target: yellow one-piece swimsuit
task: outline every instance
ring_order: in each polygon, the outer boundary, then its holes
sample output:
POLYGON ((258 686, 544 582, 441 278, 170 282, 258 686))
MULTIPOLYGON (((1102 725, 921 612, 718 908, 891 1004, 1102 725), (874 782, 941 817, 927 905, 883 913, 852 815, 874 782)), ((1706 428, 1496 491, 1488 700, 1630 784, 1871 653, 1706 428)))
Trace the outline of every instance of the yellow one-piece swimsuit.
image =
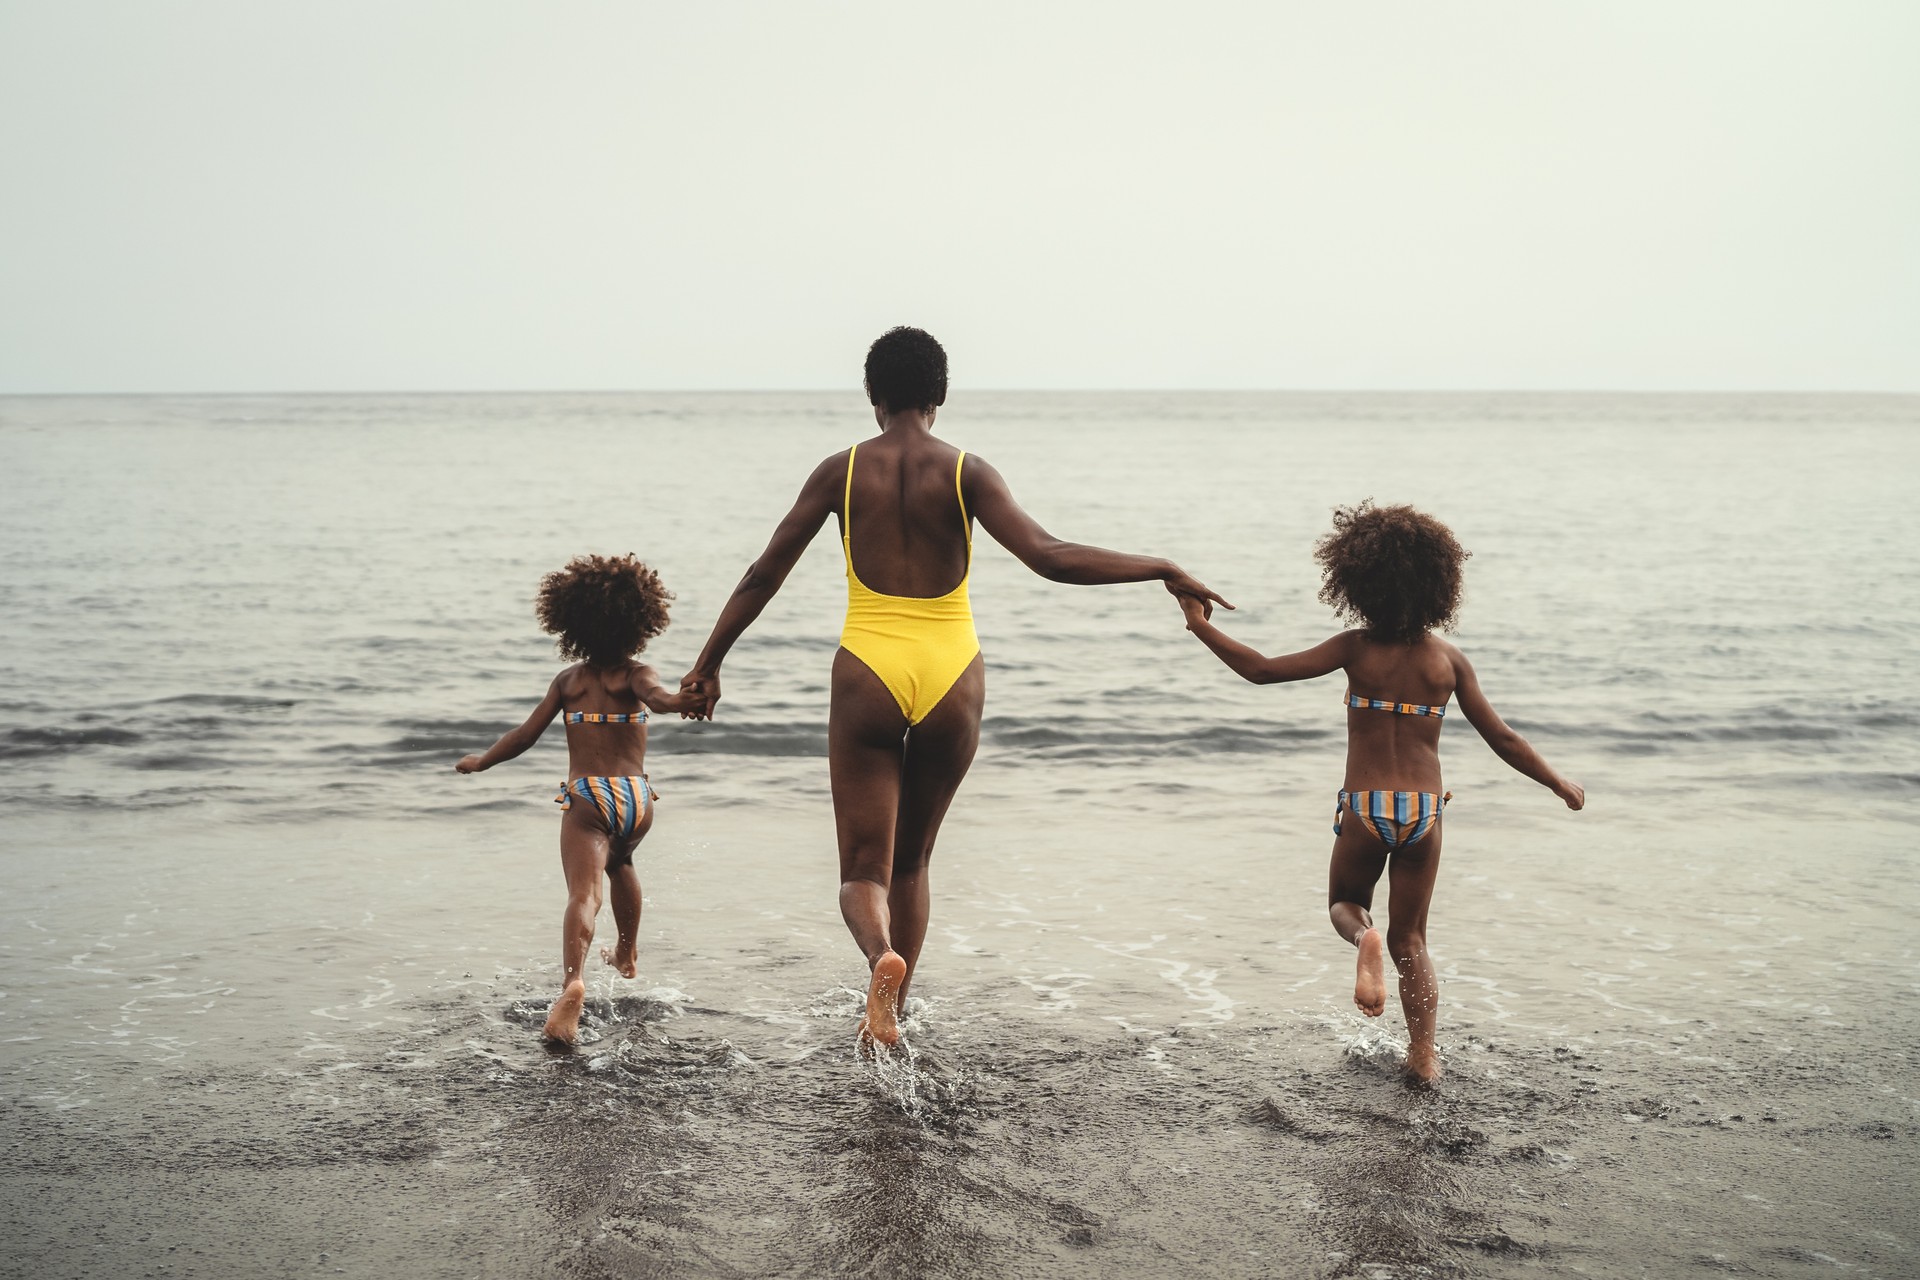
POLYGON ((965 451, 956 462, 955 483, 968 550, 966 572, 959 584, 945 595, 930 598, 894 596, 874 591, 858 579, 851 552, 851 485, 857 444, 849 453, 843 512, 843 543, 848 584, 848 607, 840 644, 870 669, 893 695, 909 724, 919 724, 938 704, 981 651, 971 612, 968 586, 971 570, 971 529, 960 484, 965 451))

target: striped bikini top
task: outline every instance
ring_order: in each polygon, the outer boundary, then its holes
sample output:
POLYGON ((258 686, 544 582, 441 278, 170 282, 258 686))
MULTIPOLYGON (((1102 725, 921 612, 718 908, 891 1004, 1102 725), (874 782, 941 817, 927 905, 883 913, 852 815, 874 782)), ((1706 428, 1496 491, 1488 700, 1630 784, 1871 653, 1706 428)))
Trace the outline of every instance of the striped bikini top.
POLYGON ((645 724, 648 719, 648 712, 643 708, 633 713, 569 712, 565 713, 564 720, 567 725, 582 724, 645 724))
POLYGON ((1437 706, 1382 700, 1363 697, 1348 690, 1345 704, 1351 708, 1383 710, 1399 714, 1444 718, 1446 710, 1444 703, 1437 706))

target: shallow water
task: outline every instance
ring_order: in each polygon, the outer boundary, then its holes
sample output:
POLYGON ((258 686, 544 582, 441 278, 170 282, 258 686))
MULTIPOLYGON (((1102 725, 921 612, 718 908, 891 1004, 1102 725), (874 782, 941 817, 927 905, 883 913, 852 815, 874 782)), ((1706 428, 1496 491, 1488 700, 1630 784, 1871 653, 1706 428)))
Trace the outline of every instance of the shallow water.
POLYGON ((1323 883, 1342 726, 1338 683, 1252 689, 1191 642, 1157 586, 1068 589, 1038 581, 983 538, 973 592, 990 674, 984 747, 935 857, 936 909, 904 1055, 866 1066, 850 1045, 862 969, 839 921, 823 753, 826 679, 844 588, 828 531, 730 662, 719 723, 658 725, 649 768, 665 799, 638 861, 647 896, 638 981, 595 967, 585 1043, 554 1054, 535 1035, 557 979, 553 787, 565 771, 561 735, 483 777, 456 779, 449 764, 522 716, 556 665, 527 608, 538 575, 581 549, 641 552, 680 595, 654 660, 676 674, 811 464, 866 429, 859 403, 832 396, 266 397, 0 400, 0 991, 0 1268, 11 1274, 823 1275, 1916 1275, 1916 898, 1902 830, 1920 790, 1912 661, 1920 618, 1913 397, 957 396, 941 430, 995 462, 1035 514, 1063 536, 1173 555, 1242 606, 1226 625, 1269 652, 1329 635, 1308 552, 1335 501, 1416 500, 1451 522, 1474 555, 1460 636, 1496 705, 1591 795, 1572 815, 1449 722, 1446 854, 1429 939, 1442 975, 1442 1089, 1401 1085, 1398 1001, 1372 1023, 1351 1008, 1352 954, 1326 926, 1323 883))

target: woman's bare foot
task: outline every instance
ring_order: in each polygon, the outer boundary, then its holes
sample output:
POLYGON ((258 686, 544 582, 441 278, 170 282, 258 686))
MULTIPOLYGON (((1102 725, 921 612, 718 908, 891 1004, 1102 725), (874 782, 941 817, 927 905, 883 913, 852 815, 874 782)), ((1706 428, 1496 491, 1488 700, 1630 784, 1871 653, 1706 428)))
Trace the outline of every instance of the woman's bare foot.
POLYGON ((578 1038, 578 1023, 583 1009, 586 992, 584 980, 576 977, 566 985, 561 996, 553 1004, 542 1032, 547 1038, 563 1044, 575 1044, 578 1038))
POLYGON ((614 968, 624 977, 630 979, 637 976, 637 946, 635 942, 622 939, 616 947, 603 947, 600 952, 603 962, 614 968))
POLYGON ((1367 1017, 1379 1017, 1384 1011, 1385 996, 1384 973, 1384 942, 1378 929, 1370 927, 1359 938, 1354 1003, 1367 1017))
POLYGON ((1435 1049, 1432 1045, 1410 1044, 1407 1053, 1405 1068, 1409 1078, 1420 1084, 1432 1084, 1440 1078, 1442 1071, 1435 1049))
POLYGON ((897 1021, 897 997, 906 975, 906 963, 901 956, 889 949, 873 965, 865 1013, 861 1026, 862 1036, 888 1046, 896 1045, 900 1036, 897 1021))

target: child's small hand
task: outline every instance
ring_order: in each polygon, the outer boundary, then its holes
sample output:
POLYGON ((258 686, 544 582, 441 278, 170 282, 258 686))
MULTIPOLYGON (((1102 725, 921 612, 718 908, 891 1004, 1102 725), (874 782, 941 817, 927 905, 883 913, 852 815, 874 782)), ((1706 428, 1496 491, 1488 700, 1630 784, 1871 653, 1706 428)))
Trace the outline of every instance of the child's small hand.
POLYGON ((1179 594, 1175 596, 1180 605, 1188 629, 1192 630, 1196 624, 1208 620, 1208 604, 1193 595, 1179 594))
POLYGON ((455 766, 456 771, 462 774, 469 774, 482 771, 484 767, 481 762, 481 756, 476 754, 470 754, 459 760, 455 766))
POLYGON ((1578 811, 1584 807, 1585 795, 1584 788, 1579 784, 1563 779, 1555 789, 1555 794, 1562 799, 1570 810, 1578 811))

